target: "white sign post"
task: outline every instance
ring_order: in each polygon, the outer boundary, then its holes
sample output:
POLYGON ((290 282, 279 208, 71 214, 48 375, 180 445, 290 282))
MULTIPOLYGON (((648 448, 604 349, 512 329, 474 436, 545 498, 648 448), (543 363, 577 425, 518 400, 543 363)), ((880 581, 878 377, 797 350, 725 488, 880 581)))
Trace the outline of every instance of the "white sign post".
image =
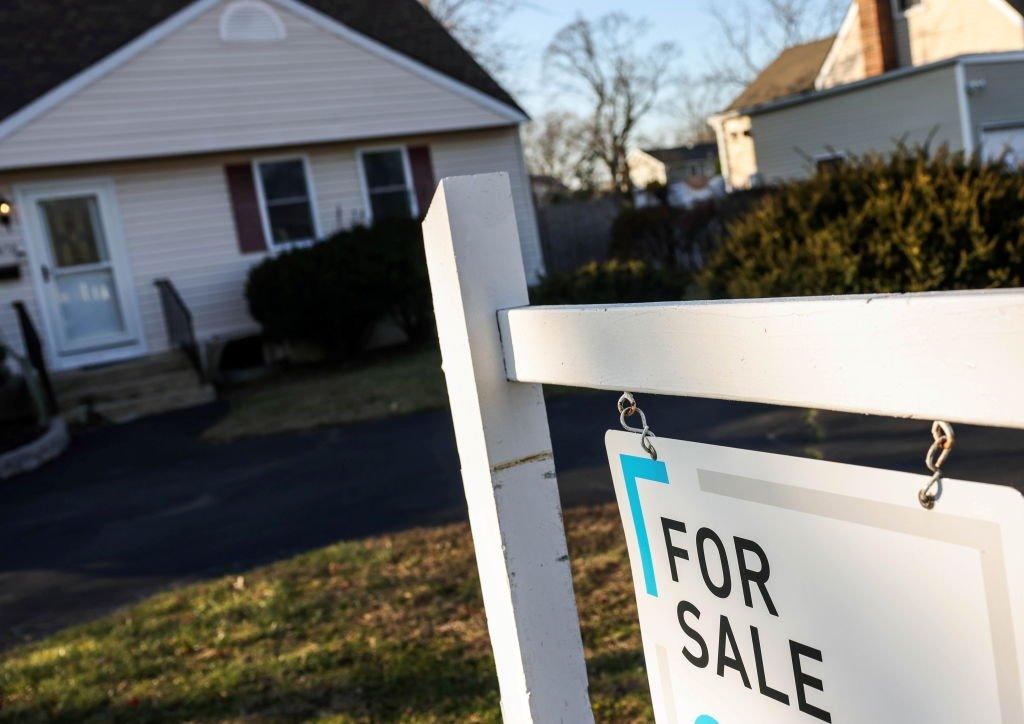
POLYGON ((916 496, 929 477, 657 438, 657 461, 643 452, 636 434, 612 431, 606 441, 632 567, 653 702, 658 722, 846 722, 951 724, 1024 721, 1022 655, 1024 648, 1024 500, 1013 488, 947 480, 935 511, 922 509, 916 496))
POLYGON ((507 382, 496 318, 498 310, 529 304, 510 183, 506 174, 453 178, 442 181, 424 223, 426 253, 441 349, 488 624, 499 679, 503 717, 510 722, 592 722, 583 653, 543 395, 541 387, 507 382))
MULTIPOLYGON (((588 722, 593 720, 541 384, 749 401, 949 422, 1024 428, 1024 290, 648 304, 529 307, 510 181, 504 173, 444 179, 424 223, 427 261, 481 584, 506 721, 588 722)), ((684 645, 701 659, 698 640, 641 595, 641 616, 660 720, 683 723, 706 702, 730 721, 766 721, 763 706, 773 705, 773 720, 896 721, 1024 721, 1020 708, 1021 601, 1021 525, 1017 493, 948 482, 935 510, 914 509, 919 480, 880 471, 818 467, 814 462, 766 463, 739 452, 698 464, 668 443, 668 476, 682 475, 682 485, 647 484, 643 493, 688 526, 686 535, 714 528, 734 566, 727 595, 720 578, 679 589, 667 557, 650 558, 656 575, 671 577, 666 589, 702 610, 683 617, 709 648, 707 668, 680 659, 684 645), (738 544, 752 567, 761 559, 736 538, 759 544, 773 570, 763 596, 756 569, 736 569, 738 544), (681 682, 668 701, 660 683, 658 645, 662 645, 681 682), (740 484, 742 495, 708 495, 698 469, 726 474, 714 483, 722 490, 740 484), (728 616, 735 638, 720 655, 722 614, 728 616), (753 648, 760 635, 763 683, 753 648), (938 650, 963 659, 943 666, 938 650), (831 495, 825 508, 800 508, 831 495), (681 502, 671 498, 680 489, 694 494, 681 502), (659 636, 673 624, 676 640, 659 636), (998 538, 1001 562, 992 556, 998 538)), ((678 556, 676 574, 693 584, 694 558, 678 556)), ((639 448, 639 436, 615 437, 615 449, 639 448)), ((702 710, 696 724, 711 724, 716 714, 702 710)), ((922 445, 929 442, 928 425, 922 425, 922 445)), ((688 554, 696 541, 680 540, 688 554)))

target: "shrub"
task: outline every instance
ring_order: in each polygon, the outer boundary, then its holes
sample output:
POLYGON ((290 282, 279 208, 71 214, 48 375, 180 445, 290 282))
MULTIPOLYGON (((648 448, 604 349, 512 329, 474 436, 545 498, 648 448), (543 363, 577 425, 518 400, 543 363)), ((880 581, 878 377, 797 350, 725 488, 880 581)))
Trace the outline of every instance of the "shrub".
POLYGON ((714 254, 701 280, 712 296, 749 297, 895 292, 1019 286, 1024 280, 1024 176, 998 163, 984 163, 941 148, 933 155, 925 148, 900 148, 891 156, 870 155, 853 158, 838 167, 823 170, 811 179, 786 184, 772 191, 746 215, 731 225, 723 242, 714 254))
POLYGON ((246 291, 250 312, 261 324, 267 337, 276 341, 308 341, 320 344, 331 356, 347 356, 361 351, 378 322, 389 314, 412 339, 422 339, 430 328, 431 307, 419 224, 413 220, 386 221, 373 227, 358 227, 340 232, 312 246, 289 251, 267 259, 250 271, 246 291))
POLYGON ((622 303, 678 300, 685 297, 690 279, 689 275, 679 271, 659 268, 640 260, 613 260, 602 263, 590 262, 573 272, 549 274, 531 289, 531 301, 536 304, 577 304, 622 303))

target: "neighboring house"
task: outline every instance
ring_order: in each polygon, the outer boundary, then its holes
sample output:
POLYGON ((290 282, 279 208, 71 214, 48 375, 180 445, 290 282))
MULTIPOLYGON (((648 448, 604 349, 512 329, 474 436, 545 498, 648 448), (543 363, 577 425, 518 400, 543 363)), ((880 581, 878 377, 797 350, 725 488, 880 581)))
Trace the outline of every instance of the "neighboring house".
POLYGON ((635 188, 646 189, 651 183, 667 186, 682 181, 695 188, 702 188, 714 176, 718 174, 718 150, 715 143, 698 143, 670 148, 654 149, 637 149, 631 152, 628 159, 631 180, 635 188))
POLYGON ((853 0, 836 36, 784 50, 723 112, 710 119, 718 140, 723 173, 730 188, 746 188, 760 182, 802 177, 812 172, 816 166, 841 162, 847 154, 890 150, 900 141, 910 144, 928 142, 991 157, 1007 155, 1008 161, 1024 155, 1024 0, 853 0))
POLYGON ((1 8, 0 85, 0 216, 8 203, 11 215, 0 229, 0 335, 19 352, 23 343, 11 304, 20 300, 39 331, 50 367, 67 370, 168 351, 172 344, 161 300, 173 302, 176 291, 189 311, 200 343, 256 332, 243 292, 248 269, 267 257, 385 215, 414 217, 424 213, 438 178, 503 170, 510 175, 528 277, 535 280, 543 269, 536 222, 518 131, 526 113, 415 0, 49 0, 8 4, 1 8), (169 279, 175 290, 158 290, 159 279, 169 279))

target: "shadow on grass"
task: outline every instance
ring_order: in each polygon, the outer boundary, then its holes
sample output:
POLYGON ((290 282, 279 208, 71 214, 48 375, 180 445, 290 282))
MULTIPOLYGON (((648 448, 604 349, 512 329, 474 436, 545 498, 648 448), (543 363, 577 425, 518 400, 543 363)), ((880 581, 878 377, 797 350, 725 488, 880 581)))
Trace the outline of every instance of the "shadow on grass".
POLYGON ((398 656, 382 652, 375 657, 360 653, 353 657, 341 652, 307 664, 306 668, 319 669, 297 677, 292 675, 282 681, 256 672, 246 672, 228 688, 205 686, 198 690, 175 686, 172 694, 137 698, 128 693, 100 700, 63 702, 60 706, 35 707, 23 700, 18 707, 0 708, 0 721, 39 722, 72 722, 91 721, 114 722, 214 721, 240 719, 251 721, 295 721, 340 714, 348 721, 451 720, 500 721, 500 714, 495 671, 490 658, 462 658, 453 666, 451 652, 416 647, 398 656))

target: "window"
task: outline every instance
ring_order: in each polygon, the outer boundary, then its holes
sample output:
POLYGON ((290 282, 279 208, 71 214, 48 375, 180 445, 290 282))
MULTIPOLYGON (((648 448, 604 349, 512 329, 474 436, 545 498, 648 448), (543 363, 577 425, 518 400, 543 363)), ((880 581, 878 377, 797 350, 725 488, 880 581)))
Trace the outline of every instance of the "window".
POLYGON ((901 13, 905 12, 912 8, 921 4, 922 0, 897 0, 896 6, 901 13))
POLYGON ((256 166, 258 184, 269 238, 274 245, 312 241, 316 236, 316 231, 306 165, 302 159, 290 159, 259 162, 256 166))
POLYGON ((371 220, 379 220, 393 218, 414 218, 416 211, 405 148, 365 151, 360 154, 366 191, 369 203, 371 220))
POLYGON ((826 171, 830 171, 838 168, 844 164, 846 160, 846 155, 842 153, 835 153, 815 157, 816 170, 819 172, 826 171))
POLYGON ((990 162, 1003 162, 1009 167, 1014 169, 1024 167, 1024 124, 1018 125, 1002 124, 985 128, 982 133, 981 155, 984 160, 990 162))

